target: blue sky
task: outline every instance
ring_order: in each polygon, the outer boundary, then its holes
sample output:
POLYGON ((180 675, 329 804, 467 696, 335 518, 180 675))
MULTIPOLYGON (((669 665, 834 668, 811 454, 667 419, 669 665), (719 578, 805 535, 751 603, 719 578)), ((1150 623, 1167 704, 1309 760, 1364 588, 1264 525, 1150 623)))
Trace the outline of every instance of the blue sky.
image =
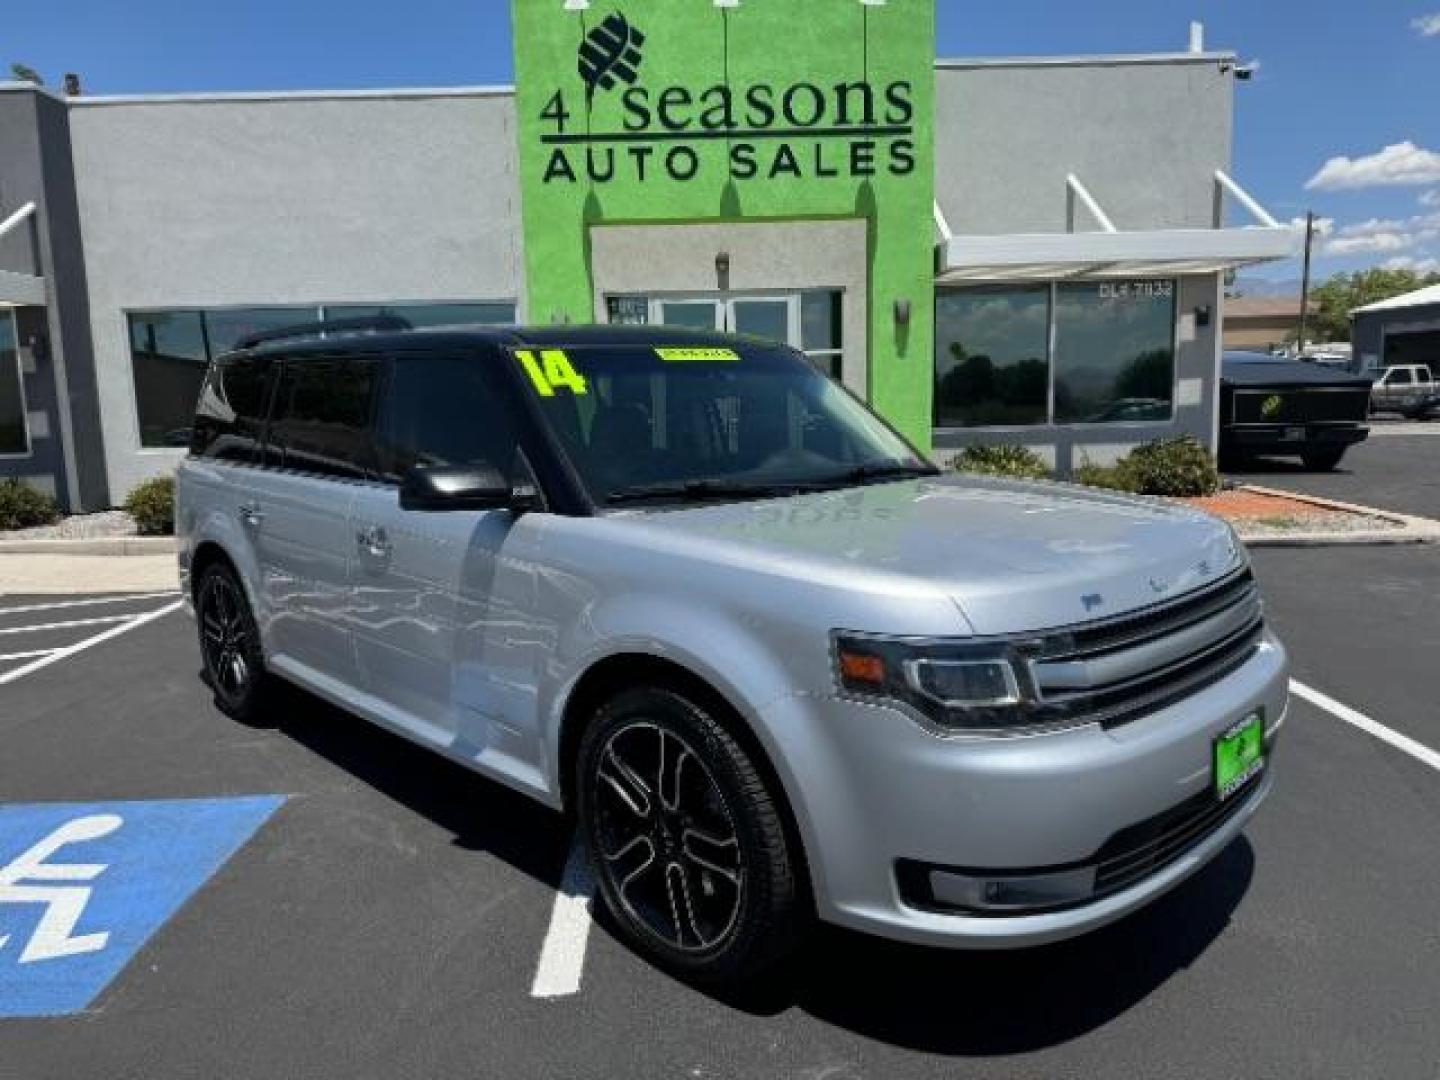
MULTIPOLYGON (((938 0, 938 53, 945 56, 1171 51, 1185 47, 1190 19, 1205 21, 1209 47, 1233 50, 1260 65, 1254 79, 1238 86, 1234 174, 1278 217, 1288 220, 1310 208, 1322 215, 1328 231, 1316 269, 1323 274, 1397 260, 1440 271, 1440 1, 1234 0, 1057 2, 1053 0, 938 0)), ((0 33, 0 62, 28 62, 55 84, 63 71, 79 71, 90 93, 505 84, 511 77, 508 0, 380 2, 376 0, 254 0, 227 4, 174 0, 69 0, 8 3, 0 33)), ((1260 276, 1279 279, 1299 276, 1293 263, 1265 267, 1260 276)))

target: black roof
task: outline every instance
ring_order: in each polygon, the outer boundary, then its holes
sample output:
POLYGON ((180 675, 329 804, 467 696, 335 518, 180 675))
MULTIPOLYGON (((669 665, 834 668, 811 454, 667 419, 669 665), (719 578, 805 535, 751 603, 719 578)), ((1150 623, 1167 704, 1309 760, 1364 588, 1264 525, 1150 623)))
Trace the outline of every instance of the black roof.
POLYGON ((661 326, 618 326, 587 324, 566 324, 549 326, 457 326, 371 332, 347 332, 320 338, 317 332, 297 326, 294 337, 264 341, 242 351, 252 355, 322 353, 358 353, 469 348, 494 345, 547 348, 672 344, 699 347, 732 347, 738 345, 775 345, 760 339, 714 331, 661 326))
POLYGON ((1371 380, 1343 369, 1306 361, 1300 361, 1258 353, 1226 351, 1223 358, 1222 382, 1242 386, 1268 386, 1285 385, 1370 387, 1371 380))

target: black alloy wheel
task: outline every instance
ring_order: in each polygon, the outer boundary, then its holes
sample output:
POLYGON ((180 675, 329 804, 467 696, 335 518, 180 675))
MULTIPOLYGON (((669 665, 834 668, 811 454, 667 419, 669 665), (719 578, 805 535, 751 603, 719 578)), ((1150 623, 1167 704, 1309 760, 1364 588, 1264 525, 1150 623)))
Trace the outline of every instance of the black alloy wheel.
POLYGON ((197 592, 196 613, 205 675, 218 707, 233 718, 247 722, 253 720, 262 701, 268 677, 264 667, 258 630, 238 578, 227 565, 216 563, 204 570, 197 592))
POLYGON ((580 821, 601 895, 628 943, 666 966, 701 981, 724 982, 749 977, 779 959, 794 942, 799 907, 796 873, 779 809, 747 752, 704 706, 671 689, 648 687, 623 692, 600 709, 581 742, 578 780, 580 821))

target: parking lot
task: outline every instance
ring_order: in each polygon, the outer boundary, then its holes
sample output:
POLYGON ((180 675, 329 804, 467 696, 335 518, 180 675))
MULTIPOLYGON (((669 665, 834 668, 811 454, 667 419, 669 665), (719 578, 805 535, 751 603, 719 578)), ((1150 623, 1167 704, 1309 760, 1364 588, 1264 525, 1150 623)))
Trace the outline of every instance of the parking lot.
MULTIPOLYGON (((1439 999, 1440 791, 1440 719, 1431 664, 1440 652, 1440 554, 1432 547, 1257 550, 1254 557, 1272 623, 1290 646, 1303 696, 1294 696, 1276 762, 1277 788, 1245 836, 1200 874, 1151 908, 1087 938, 1017 954, 934 953, 825 929, 776 977, 738 997, 703 994, 643 964, 585 915, 584 880, 564 874, 572 843, 564 821, 522 799, 299 692, 285 694, 263 726, 238 726, 214 710, 199 679, 193 619, 167 594, 132 599, 0 596, 0 844, 7 838, 4 811, 33 804, 78 803, 97 830, 144 804, 159 822, 147 849, 160 884, 133 886, 146 902, 165 889, 174 902, 141 933, 84 919, 69 937, 111 929, 124 961, 88 1008, 68 1017, 0 1019, 0 1077, 309 1076, 1033 1077, 1038 1076, 1433 1076, 1440 1057, 1439 999)), ((4 865, 19 852, 0 847, 0 1015, 24 1012, 41 965, 16 960, 22 941, 38 939, 32 911, 4 904, 4 865)), ((1412 454, 1399 436, 1367 446, 1326 482, 1367 484, 1372 458, 1388 467, 1412 454)), ((91 877, 97 912, 118 864, 91 877)), ((83 845, 53 863, 87 861, 83 845)))

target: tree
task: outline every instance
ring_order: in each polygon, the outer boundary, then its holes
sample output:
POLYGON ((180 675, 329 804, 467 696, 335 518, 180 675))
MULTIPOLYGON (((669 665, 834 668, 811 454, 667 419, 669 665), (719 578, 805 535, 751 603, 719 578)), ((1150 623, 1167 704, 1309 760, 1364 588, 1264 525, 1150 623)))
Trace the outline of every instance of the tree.
POLYGON ((16 81, 31 83, 38 86, 44 86, 43 77, 34 69, 22 63, 15 62, 10 65, 10 73, 16 81))
POLYGON ((1412 270, 1403 268, 1387 269, 1378 267, 1353 273, 1336 274, 1311 291, 1313 309, 1307 324, 1307 339, 1312 342, 1345 341, 1350 337, 1350 312, 1359 307, 1406 293, 1433 284, 1440 283, 1440 274, 1421 275, 1412 270))

